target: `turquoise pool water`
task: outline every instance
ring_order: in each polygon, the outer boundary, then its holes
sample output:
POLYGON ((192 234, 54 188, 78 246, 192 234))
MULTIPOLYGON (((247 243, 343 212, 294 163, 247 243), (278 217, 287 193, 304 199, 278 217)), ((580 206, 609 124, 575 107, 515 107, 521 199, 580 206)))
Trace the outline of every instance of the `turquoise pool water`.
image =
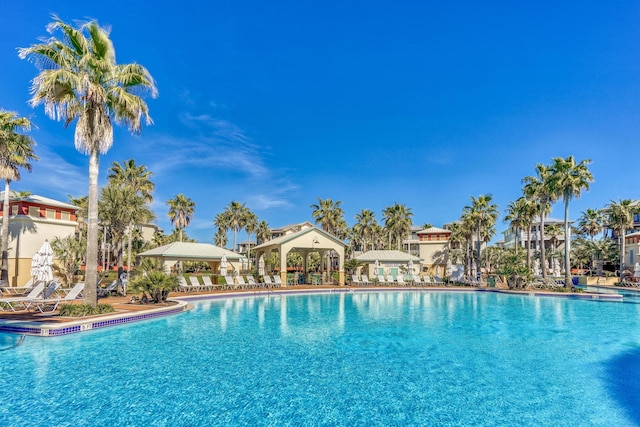
MULTIPOLYGON (((623 426, 640 425, 640 305, 498 294, 417 291, 247 297, 195 303, 195 310, 166 318, 56 338, 27 337, 20 346, 0 351, 0 426, 50 425, 72 426, 324 425, 328 426, 483 425, 582 425, 623 426)), ((16 337, 0 336, 0 347, 7 348, 16 337)))

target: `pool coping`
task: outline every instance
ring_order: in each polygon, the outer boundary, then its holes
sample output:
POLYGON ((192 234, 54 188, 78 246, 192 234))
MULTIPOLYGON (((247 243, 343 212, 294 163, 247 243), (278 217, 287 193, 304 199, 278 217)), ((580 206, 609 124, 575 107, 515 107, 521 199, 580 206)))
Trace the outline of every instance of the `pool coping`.
POLYGON ((579 293, 560 293, 548 291, 520 291, 492 288, 435 286, 425 287, 346 287, 335 289, 290 289, 284 288, 214 294, 185 295, 169 299, 177 304, 167 307, 157 307, 135 312, 118 313, 88 318, 82 318, 62 323, 33 322, 21 320, 0 320, 0 332, 43 337, 61 336, 76 333, 83 332, 176 314, 182 313, 190 309, 189 301, 215 300, 241 297, 262 296, 275 296, 300 294, 386 292, 408 291, 443 292, 489 292, 536 297, 551 297, 605 301, 622 301, 624 296, 613 294, 579 293))

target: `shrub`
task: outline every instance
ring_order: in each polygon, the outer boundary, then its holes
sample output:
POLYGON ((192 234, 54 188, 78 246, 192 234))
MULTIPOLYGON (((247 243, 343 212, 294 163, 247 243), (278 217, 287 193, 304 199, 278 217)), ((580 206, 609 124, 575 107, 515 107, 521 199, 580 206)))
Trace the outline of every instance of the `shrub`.
POLYGON ((178 284, 178 277, 175 275, 168 275, 162 272, 156 271, 150 271, 145 275, 135 278, 131 283, 131 287, 142 294, 142 301, 156 303, 165 302, 170 291, 175 289, 178 284))
POLYGON ((60 306, 59 312, 59 316, 72 317, 84 317, 94 315, 112 313, 116 311, 111 305, 107 304, 99 304, 95 307, 89 304, 64 304, 60 306))

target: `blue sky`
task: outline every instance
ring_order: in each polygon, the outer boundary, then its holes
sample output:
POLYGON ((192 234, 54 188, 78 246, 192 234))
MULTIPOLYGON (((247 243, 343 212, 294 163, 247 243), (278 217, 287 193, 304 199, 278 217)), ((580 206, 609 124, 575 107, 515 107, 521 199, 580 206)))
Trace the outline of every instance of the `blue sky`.
MULTIPOLYGON (((163 5, 155 2, 101 2, 78 4, 23 0, 0 4, 0 107, 32 118, 39 162, 13 188, 59 199, 87 194, 88 159, 73 148, 73 130, 46 117, 42 108, 32 109, 27 104, 30 81, 38 72, 32 64, 18 58, 16 48, 29 46, 45 35, 51 12, 68 21, 93 18, 110 27, 119 63, 137 62, 147 67, 157 82, 159 98, 147 100, 155 123, 136 138, 117 128, 113 149, 101 159, 101 185, 112 163, 134 158, 154 172, 156 223, 169 233, 166 201, 181 192, 196 201, 195 215, 187 233, 202 242, 211 242, 215 232, 212 218, 234 199, 245 204, 273 227, 312 219, 310 206, 318 197, 340 200, 350 226, 361 209, 372 209, 380 222, 382 209, 398 201, 414 211, 414 223, 439 226, 457 219, 473 195, 492 194, 501 211, 521 194, 521 178, 534 174, 535 163, 550 164, 553 157, 575 156, 577 160, 590 159, 595 182, 570 208, 574 220, 587 208, 602 208, 612 200, 640 198, 636 156, 640 129, 640 3, 631 1, 593 2, 464 2, 242 1, 182 2, 163 5)), ((551 216, 562 218, 562 208, 558 203, 551 216)), ((507 228, 500 218, 497 230, 507 228)))

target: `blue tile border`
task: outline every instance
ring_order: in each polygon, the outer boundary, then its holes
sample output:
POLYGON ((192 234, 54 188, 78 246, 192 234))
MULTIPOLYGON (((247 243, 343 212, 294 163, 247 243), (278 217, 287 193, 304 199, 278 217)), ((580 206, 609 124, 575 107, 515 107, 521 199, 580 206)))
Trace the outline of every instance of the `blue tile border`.
POLYGON ((151 319, 180 313, 186 311, 189 307, 187 302, 176 300, 177 306, 153 308, 147 311, 132 313, 119 313, 111 314, 99 318, 79 319, 64 323, 29 322, 8 320, 0 321, 0 332, 46 337, 59 336, 86 331, 151 319))

